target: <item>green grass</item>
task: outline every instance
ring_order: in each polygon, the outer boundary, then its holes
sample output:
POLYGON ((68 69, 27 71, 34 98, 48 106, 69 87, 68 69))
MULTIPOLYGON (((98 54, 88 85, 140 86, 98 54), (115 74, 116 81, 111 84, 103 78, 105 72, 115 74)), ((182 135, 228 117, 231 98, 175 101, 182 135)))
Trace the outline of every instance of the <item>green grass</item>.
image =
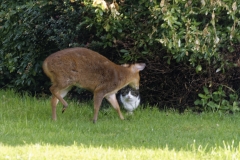
POLYGON ((240 159, 240 114, 226 115, 221 115, 217 113, 210 113, 196 114, 188 112, 183 114, 179 114, 175 112, 165 112, 154 109, 137 109, 132 116, 127 116, 124 111, 126 121, 119 120, 117 113, 112 108, 106 109, 102 109, 99 114, 99 118, 96 124, 92 124, 93 110, 92 103, 78 103, 68 100, 69 104, 69 108, 62 115, 61 110, 62 106, 58 106, 58 119, 55 123, 51 119, 50 98, 40 99, 32 98, 26 95, 20 96, 11 91, 0 91, 0 159, 240 159))

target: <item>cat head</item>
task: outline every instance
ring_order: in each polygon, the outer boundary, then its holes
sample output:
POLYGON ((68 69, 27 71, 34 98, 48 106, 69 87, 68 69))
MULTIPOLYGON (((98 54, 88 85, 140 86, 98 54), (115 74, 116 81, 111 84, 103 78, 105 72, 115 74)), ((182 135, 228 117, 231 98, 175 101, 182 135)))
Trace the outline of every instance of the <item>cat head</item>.
POLYGON ((139 95, 139 90, 129 87, 131 86, 128 86, 124 87, 124 88, 120 90, 120 94, 123 96, 127 96, 129 94, 135 97, 138 97, 139 95))

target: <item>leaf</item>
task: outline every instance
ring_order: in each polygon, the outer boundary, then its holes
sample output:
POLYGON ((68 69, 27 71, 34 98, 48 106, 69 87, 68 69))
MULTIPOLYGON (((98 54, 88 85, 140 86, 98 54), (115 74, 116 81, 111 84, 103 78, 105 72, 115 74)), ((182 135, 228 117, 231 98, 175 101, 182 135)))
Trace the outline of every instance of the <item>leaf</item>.
POLYGON ((202 101, 199 99, 198 99, 194 101, 194 104, 197 105, 202 105, 202 101))
POLYGON ((120 28, 117 29, 119 33, 122 33, 122 29, 120 28))
POLYGON ((233 12, 234 11, 238 10, 237 9, 237 5, 235 1, 232 5, 233 12))
POLYGON ((219 105, 213 102, 214 101, 209 101, 207 104, 207 106, 212 107, 210 108, 215 109, 219 108, 219 105))
POLYGON ((205 94, 209 94, 209 92, 208 88, 204 86, 203 89, 205 94))
POLYGON ((124 49, 121 49, 120 52, 123 53, 129 53, 129 51, 124 49))
POLYGON ((215 94, 213 93, 212 97, 215 102, 219 102, 221 99, 218 94, 215 94))
POLYGON ((240 109, 238 105, 238 102, 234 102, 233 105, 232 110, 233 112, 240 111, 240 109))
POLYGON ((201 94, 198 94, 199 97, 203 99, 209 99, 210 97, 206 95, 199 93, 201 94))
POLYGON ((199 65, 196 67, 196 71, 197 73, 201 71, 202 71, 202 67, 203 66, 199 65))
POLYGON ((234 93, 229 95, 231 99, 238 99, 238 94, 234 92, 234 93))
POLYGON ((223 98, 221 105, 224 106, 228 106, 229 105, 229 101, 228 101, 224 99, 223 98))
POLYGON ((235 101, 233 102, 233 106, 238 106, 239 104, 239 102, 235 101))
POLYGON ((110 25, 107 23, 104 27, 104 29, 108 32, 110 29, 110 25))

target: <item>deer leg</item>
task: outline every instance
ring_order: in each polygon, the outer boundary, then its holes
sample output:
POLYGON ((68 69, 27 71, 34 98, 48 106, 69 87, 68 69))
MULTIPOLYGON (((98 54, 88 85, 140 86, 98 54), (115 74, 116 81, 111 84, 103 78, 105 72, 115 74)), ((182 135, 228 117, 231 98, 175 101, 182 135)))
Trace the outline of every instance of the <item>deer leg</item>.
POLYGON ((57 118, 56 111, 56 107, 58 103, 59 100, 53 95, 52 96, 51 100, 52 112, 52 118, 55 122, 57 118))
MULTIPOLYGON (((63 98, 66 96, 70 89, 71 88, 68 88, 60 91, 60 96, 63 98)), ((64 112, 68 106, 69 105, 65 106, 63 104, 62 113, 64 113, 64 112)))
POLYGON ((103 98, 102 94, 94 93, 94 112, 93 123, 96 123, 98 117, 98 113, 102 102, 103 98))
POLYGON ((57 119, 56 112, 56 107, 59 101, 63 104, 63 108, 62 113, 64 112, 68 105, 68 103, 63 99, 66 95, 70 89, 71 88, 68 88, 60 90, 57 88, 53 86, 49 88, 51 89, 50 90, 52 94, 51 104, 52 108, 52 119, 55 120, 57 119))
POLYGON ((120 119, 124 120, 124 118, 122 114, 118 103, 116 98, 116 94, 113 94, 106 97, 106 98, 110 103, 116 111, 117 111, 120 118, 120 119))

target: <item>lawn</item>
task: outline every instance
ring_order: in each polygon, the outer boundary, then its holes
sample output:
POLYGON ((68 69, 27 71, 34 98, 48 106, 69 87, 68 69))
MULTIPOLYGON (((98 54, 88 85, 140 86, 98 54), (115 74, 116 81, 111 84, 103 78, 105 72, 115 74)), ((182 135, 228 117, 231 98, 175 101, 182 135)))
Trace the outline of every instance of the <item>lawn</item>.
POLYGON ((100 111, 98 120, 96 124, 92 124, 93 110, 93 106, 91 102, 87 103, 78 103, 68 99, 69 106, 63 115, 61 112, 62 105, 58 105, 58 119, 55 123, 51 119, 50 97, 38 99, 27 95, 20 96, 12 91, 6 91, 0 90, 0 159, 240 159, 240 114, 231 114, 207 113, 197 114, 190 112, 186 112, 182 114, 172 111, 163 112, 151 107, 144 109, 138 108, 133 115, 129 115, 123 110, 125 117, 124 121, 120 120, 114 109, 105 107, 100 111))

